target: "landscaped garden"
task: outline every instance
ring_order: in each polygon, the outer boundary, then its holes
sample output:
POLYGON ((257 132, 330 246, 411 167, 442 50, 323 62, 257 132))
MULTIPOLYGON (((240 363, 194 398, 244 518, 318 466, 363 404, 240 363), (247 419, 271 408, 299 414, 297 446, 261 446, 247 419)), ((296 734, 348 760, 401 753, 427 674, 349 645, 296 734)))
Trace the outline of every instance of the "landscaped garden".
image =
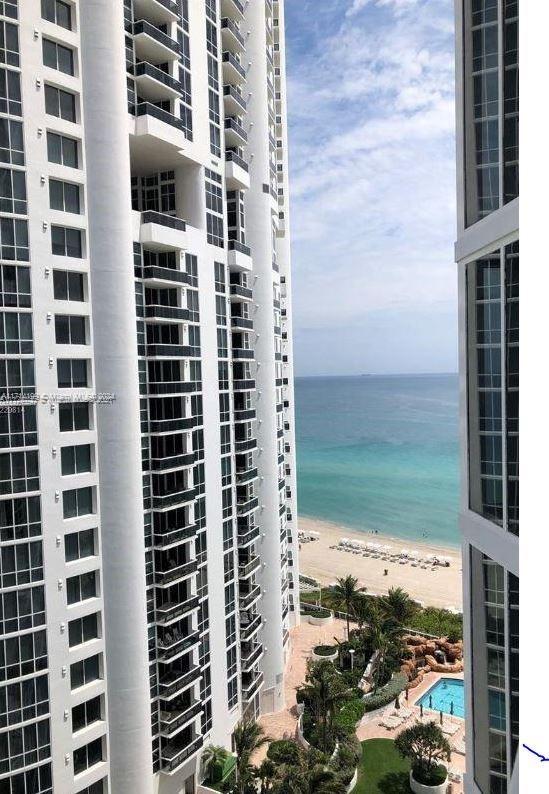
POLYGON ((358 779, 353 794, 410 794, 409 779, 410 762, 399 755, 397 751, 393 740, 380 738, 368 740, 362 743, 362 757, 360 762, 358 779))

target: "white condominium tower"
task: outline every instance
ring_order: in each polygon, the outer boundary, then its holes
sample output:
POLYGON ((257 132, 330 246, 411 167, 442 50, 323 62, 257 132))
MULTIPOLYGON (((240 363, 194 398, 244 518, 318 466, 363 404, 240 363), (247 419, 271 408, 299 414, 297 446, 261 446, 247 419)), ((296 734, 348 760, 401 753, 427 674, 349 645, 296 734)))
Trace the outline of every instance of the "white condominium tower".
POLYGON ((299 613, 298 594, 288 208, 288 178, 283 1, 277 0, 0 0, 0 672, 0 794, 192 794, 201 780, 200 754, 207 743, 229 747, 238 720, 281 708, 290 628, 299 613))
POLYGON ((518 623, 519 501, 518 497, 519 273, 518 187, 518 0, 456 0, 458 233, 456 248, 459 278, 462 483, 460 519, 463 549, 467 764, 466 794, 518 794, 518 623))

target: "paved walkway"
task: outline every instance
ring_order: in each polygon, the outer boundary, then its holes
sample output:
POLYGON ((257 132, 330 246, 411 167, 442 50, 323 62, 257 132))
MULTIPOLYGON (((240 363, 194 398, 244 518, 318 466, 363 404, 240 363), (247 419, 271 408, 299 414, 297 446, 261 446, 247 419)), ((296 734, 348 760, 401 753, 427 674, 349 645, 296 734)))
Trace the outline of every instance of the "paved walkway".
MULTIPOLYGON (((333 623, 323 626, 313 626, 308 623, 303 622, 291 629, 291 647, 290 656, 285 675, 285 709, 279 712, 261 716, 259 722, 267 734, 274 739, 290 738, 295 736, 297 724, 296 701, 296 688, 304 682, 307 662, 313 648, 319 644, 334 644, 334 638, 343 640, 346 633, 346 625, 344 621, 334 620, 333 623)), ((254 755, 253 762, 259 764, 266 754, 266 746, 254 755)))

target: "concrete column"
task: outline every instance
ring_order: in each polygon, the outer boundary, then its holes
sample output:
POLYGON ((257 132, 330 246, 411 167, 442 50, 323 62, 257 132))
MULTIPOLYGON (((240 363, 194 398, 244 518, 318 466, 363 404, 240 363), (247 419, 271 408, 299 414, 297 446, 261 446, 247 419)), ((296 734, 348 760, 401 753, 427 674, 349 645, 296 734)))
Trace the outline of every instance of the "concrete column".
POLYGON ((109 683, 109 718, 112 791, 118 794, 150 794, 152 787, 151 723, 147 648, 146 597, 137 356, 131 217, 130 175, 123 14, 123 0, 86 0, 81 6, 82 53, 88 182, 90 263, 96 366, 96 391, 115 393, 115 403, 98 411, 98 454, 103 521, 102 532, 107 672, 109 683))

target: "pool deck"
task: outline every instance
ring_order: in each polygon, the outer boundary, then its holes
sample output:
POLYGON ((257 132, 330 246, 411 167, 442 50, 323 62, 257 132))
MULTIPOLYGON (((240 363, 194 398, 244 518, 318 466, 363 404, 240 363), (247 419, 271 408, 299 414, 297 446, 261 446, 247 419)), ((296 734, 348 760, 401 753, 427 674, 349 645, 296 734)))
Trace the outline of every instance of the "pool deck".
MULTIPOLYGON (((273 739, 289 738, 295 736, 297 725, 296 698, 296 688, 304 681, 307 661, 315 645, 325 643, 332 644, 334 638, 343 639, 345 635, 345 622, 336 620, 329 625, 318 627, 303 623, 291 629, 291 649, 285 675, 285 708, 279 712, 260 716, 259 721, 267 734, 273 739)), ((399 728, 390 730, 378 724, 382 718, 394 711, 394 703, 374 715, 370 714, 365 715, 357 730, 357 736, 360 741, 375 738, 388 738, 393 739, 403 730, 420 719, 420 710, 416 703, 440 678, 463 679, 463 674, 435 673, 431 672, 426 674, 421 684, 409 691, 409 702, 402 696, 400 700, 401 706, 412 710, 412 713, 399 728)), ((451 731, 457 725, 457 732, 452 736, 448 736, 451 745, 462 752, 454 750, 449 767, 462 776, 465 769, 464 741, 465 729, 465 721, 457 716, 443 715, 443 727, 448 726, 451 731)), ((424 708, 424 722, 435 720, 439 724, 439 714, 424 708)), ((253 763, 259 764, 266 754, 266 745, 254 754, 253 763)), ((463 794, 463 784, 453 782, 453 794, 463 794)))

